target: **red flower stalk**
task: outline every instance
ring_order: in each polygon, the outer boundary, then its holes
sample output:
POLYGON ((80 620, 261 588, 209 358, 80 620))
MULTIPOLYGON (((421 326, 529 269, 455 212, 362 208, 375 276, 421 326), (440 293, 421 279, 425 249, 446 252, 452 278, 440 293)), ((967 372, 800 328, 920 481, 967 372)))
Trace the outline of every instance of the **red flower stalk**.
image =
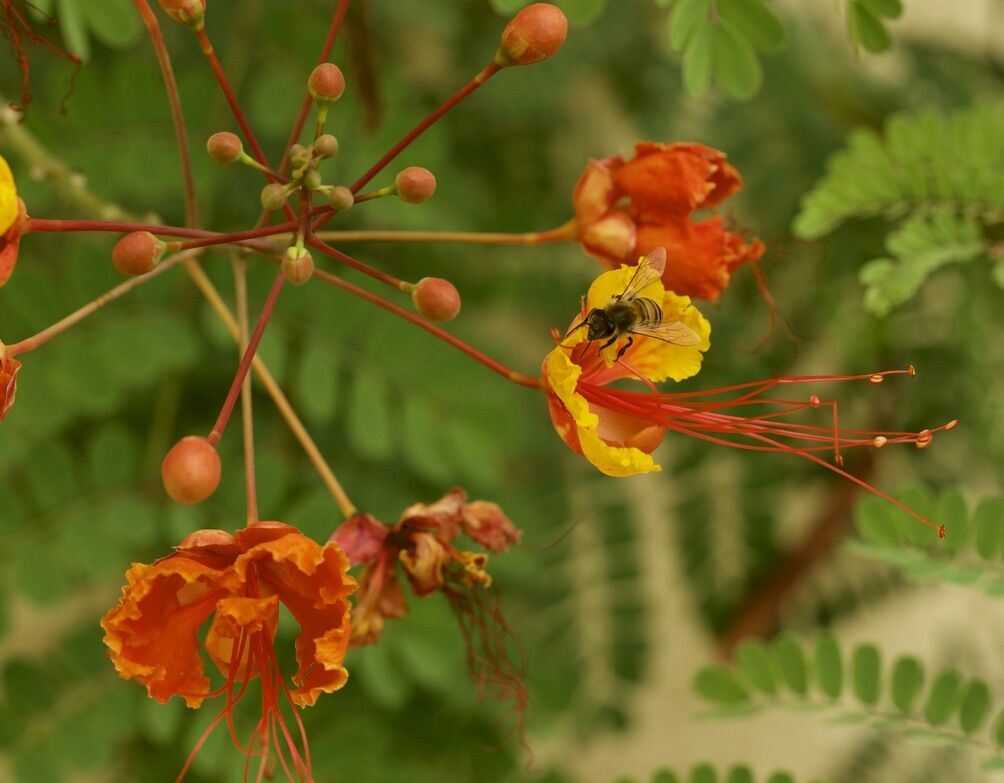
POLYGON ((745 261, 756 262, 764 252, 764 245, 758 238, 748 242, 740 235, 727 231, 720 215, 694 221, 691 213, 716 206, 743 186, 738 171, 726 162, 724 154, 704 145, 688 143, 666 144, 638 142, 631 160, 616 156, 589 163, 573 193, 578 239, 586 251, 614 270, 622 263, 632 263, 657 247, 666 247, 668 259, 662 278, 666 288, 679 294, 714 300, 728 284, 732 272, 745 261))
MULTIPOLYGON (((21 72, 20 106, 15 108, 24 109, 32 99, 29 88, 30 74, 30 47, 40 46, 51 54, 68 61, 75 66, 74 80, 81 64, 80 58, 61 49, 33 29, 27 17, 27 8, 39 13, 38 8, 27 0, 0 0, 0 32, 7 40, 21 72)), ((55 21, 52 17, 45 17, 50 24, 55 21)), ((73 88, 71 79, 70 93, 73 88)))
POLYGON ((356 584, 346 573, 348 561, 336 544, 321 546, 301 534, 296 528, 279 522, 259 522, 232 535, 220 530, 200 530, 190 535, 170 555, 149 565, 135 563, 129 570, 120 602, 101 621, 113 663, 123 679, 137 679, 146 686, 150 696, 161 702, 178 695, 195 709, 207 698, 225 696, 226 703, 197 744, 177 779, 183 778, 194 756, 216 725, 226 718, 234 744, 246 754, 246 770, 256 754, 263 773, 277 760, 290 780, 313 781, 309 748, 297 708, 313 705, 320 694, 340 689, 348 677, 342 662, 350 638, 349 596, 356 584), (280 602, 301 625, 295 648, 299 667, 289 688, 279 668, 274 647, 280 602), (252 679, 261 680, 262 714, 245 748, 240 745, 234 728, 233 712, 252 679), (200 650, 200 645, 226 679, 219 689, 211 690, 200 650), (284 701, 290 706, 301 739, 298 747, 280 705, 284 701), (199 640, 200 628, 213 618, 201 646, 199 640))
POLYGON ((437 592, 446 596, 464 637, 469 672, 480 688, 490 683, 500 698, 514 703, 518 732, 526 698, 522 663, 513 664, 506 643, 512 637, 499 606, 497 591, 485 594, 493 580, 486 570, 487 554, 460 550, 453 543, 461 533, 493 552, 501 552, 518 543, 521 533, 495 503, 483 501, 466 502, 466 493, 457 487, 432 504, 417 503, 405 509, 398 524, 388 528, 369 514, 358 514, 343 523, 330 538, 344 550, 352 565, 365 564, 360 579, 359 597, 353 610, 352 646, 375 644, 383 633, 385 618, 400 619, 407 615, 407 604, 396 566, 401 565, 415 595, 422 598, 437 592))

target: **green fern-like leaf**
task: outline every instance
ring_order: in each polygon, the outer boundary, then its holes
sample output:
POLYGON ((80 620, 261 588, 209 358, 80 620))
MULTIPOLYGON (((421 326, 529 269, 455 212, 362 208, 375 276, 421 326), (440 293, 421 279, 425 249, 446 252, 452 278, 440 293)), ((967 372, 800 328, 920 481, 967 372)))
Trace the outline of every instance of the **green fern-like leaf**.
MULTIPOLYGON (((694 766, 688 771, 663 768, 655 771, 649 779, 649 783, 715 783, 796 783, 796 778, 787 771, 779 770, 766 775, 758 776, 750 765, 738 764, 726 769, 720 769, 710 763, 702 763, 694 766)), ((615 779, 614 783, 637 783, 636 778, 623 777, 615 779)))
MULTIPOLYGON (((696 692, 716 708, 713 715, 728 717, 773 708, 816 709, 836 723, 862 723, 921 742, 968 747, 986 754, 988 748, 1004 746, 1004 710, 986 729, 995 704, 988 685, 980 678, 967 679, 953 668, 938 672, 925 691, 924 671, 918 660, 908 656, 899 658, 888 673, 883 671, 881 650, 873 644, 859 644, 846 656, 832 637, 824 636, 815 643, 813 656, 807 655, 803 643, 786 634, 780 645, 774 644, 774 662, 779 668, 783 684, 774 694, 765 693, 744 673, 744 667, 709 666, 700 670, 695 678, 696 692), (811 672, 805 665, 811 657, 811 672), (851 685, 847 694, 844 683, 851 685)), ((993 767, 999 757, 994 754, 984 762, 993 767)))
POLYGON ((940 209, 930 213, 915 213, 886 238, 886 247, 892 257, 879 258, 866 263, 860 270, 859 279, 866 287, 864 307, 877 315, 884 315, 894 306, 909 300, 915 295, 930 275, 946 265, 971 261, 981 256, 987 247, 979 222, 971 217, 940 209))
MULTIPOLYGON (((861 270, 861 282, 866 286, 865 307, 880 316, 914 296, 932 273, 949 264, 967 262, 989 253, 987 226, 1004 220, 1004 153, 998 140, 1004 135, 1004 104, 981 104, 946 114, 933 111, 894 115, 886 123, 881 135, 867 128, 851 132, 846 148, 830 157, 826 176, 805 196, 792 228, 799 237, 813 239, 826 235, 848 219, 878 215, 902 223, 886 237, 888 256, 869 261, 861 270)), ((866 5, 886 6, 875 1, 854 3, 867 15, 866 5)), ((1001 268, 994 267, 993 275, 998 284, 1004 284, 1001 268)), ((892 13, 895 9, 891 3, 885 12, 892 13)))
POLYGON ((856 508, 855 521, 860 538, 849 542, 848 547, 856 553, 895 566, 914 579, 942 581, 981 589, 991 596, 1004 596, 1004 498, 985 498, 970 512, 958 490, 948 490, 936 498, 921 485, 899 492, 899 497, 921 513, 937 517, 945 523, 949 536, 943 540, 937 539, 905 514, 889 504, 870 498, 862 500, 856 508))
POLYGON ((761 0, 680 0, 675 5, 669 21, 668 36, 671 48, 683 55, 683 79, 685 90, 695 97, 703 97, 713 80, 725 95, 740 100, 749 99, 759 91, 763 76, 758 52, 775 52, 784 46, 785 29, 768 4, 761 0))

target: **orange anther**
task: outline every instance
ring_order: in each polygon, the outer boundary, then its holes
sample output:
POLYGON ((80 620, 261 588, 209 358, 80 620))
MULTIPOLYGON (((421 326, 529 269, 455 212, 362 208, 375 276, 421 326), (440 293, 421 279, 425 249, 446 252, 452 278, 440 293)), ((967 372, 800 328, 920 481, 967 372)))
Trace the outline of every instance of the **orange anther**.
POLYGON ((922 449, 928 447, 933 439, 933 435, 930 430, 926 429, 917 434, 915 442, 917 447, 922 449))
POLYGON ((955 428, 959 423, 957 419, 953 419, 945 425, 943 429, 946 431, 948 431, 955 428))
POLYGON ((873 444, 875 448, 881 448, 885 446, 888 441, 887 437, 879 435, 881 436, 876 436, 873 440, 873 444))
POLYGON ((869 379, 871 383, 876 384, 881 384, 884 380, 884 376, 876 373, 872 375, 869 379))
POLYGON ((809 399, 809 403, 814 407, 819 407, 820 403, 820 399, 819 399, 818 395, 812 394, 809 399))

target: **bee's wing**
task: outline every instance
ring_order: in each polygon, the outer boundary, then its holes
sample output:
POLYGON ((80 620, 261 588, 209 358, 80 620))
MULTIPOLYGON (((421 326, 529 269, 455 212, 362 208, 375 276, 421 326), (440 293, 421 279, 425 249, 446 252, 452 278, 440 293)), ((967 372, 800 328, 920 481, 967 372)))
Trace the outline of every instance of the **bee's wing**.
POLYGON ((644 257, 640 259, 635 272, 619 299, 627 300, 635 297, 644 289, 661 278, 666 263, 666 251, 664 247, 656 247, 644 257))
POLYGON ((690 346, 699 344, 701 340, 700 336, 680 320, 675 322, 655 324, 647 323, 637 324, 630 329, 631 333, 656 339, 679 346, 690 346))

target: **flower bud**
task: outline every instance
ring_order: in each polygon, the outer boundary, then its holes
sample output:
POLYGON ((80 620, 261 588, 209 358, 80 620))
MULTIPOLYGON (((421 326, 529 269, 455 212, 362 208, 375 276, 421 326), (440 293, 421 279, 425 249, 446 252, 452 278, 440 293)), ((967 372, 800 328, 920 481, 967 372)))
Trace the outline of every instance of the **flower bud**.
POLYGON ((115 268, 124 275, 133 276, 145 274, 153 270, 156 266, 166 248, 166 244, 147 231, 137 231, 126 235, 117 242, 112 252, 112 261, 115 268))
POLYGON ((315 169, 311 169, 306 172, 303 177, 303 184, 309 189, 313 190, 321 186, 322 180, 320 173, 315 169))
POLYGON ((263 188, 260 196, 261 204, 266 210, 273 211, 281 209, 286 204, 287 198, 287 193, 285 187, 278 183, 270 183, 263 188))
POLYGON ((332 63, 322 63, 313 70, 308 79, 308 90, 314 99, 320 103, 327 103, 337 101, 345 90, 345 82, 343 74, 339 67, 332 63))
POLYGON ((296 285, 304 285, 311 277, 315 268, 315 263, 310 253, 305 249, 294 247, 289 248, 283 258, 281 266, 283 274, 290 283, 296 285))
POLYGON ((196 31, 203 29, 206 4, 206 0, 159 0, 161 8, 172 18, 196 31))
POLYGON ((314 153, 320 157, 332 157, 337 154, 339 146, 337 138, 330 134, 323 134, 317 138, 313 145, 314 153))
POLYGON ((557 7, 548 3, 534 3, 521 10, 508 24, 503 31, 501 44, 495 59, 498 64, 503 66, 531 64, 542 61, 555 54, 565 41, 567 34, 568 24, 564 13, 557 7))
POLYGON ((429 320, 442 322, 454 319, 458 314, 461 308, 461 299, 459 293, 453 284, 444 279, 427 277, 421 279, 415 286, 412 292, 412 297, 416 310, 423 316, 429 320))
POLYGON ((348 209, 354 205, 354 197, 350 189, 344 186, 335 186, 328 191, 327 195, 327 199, 330 205, 337 211, 343 211, 348 209))
POLYGON ((229 132, 218 132, 208 138, 206 148, 211 158, 218 163, 225 165, 233 163, 240 159, 243 152, 242 142, 236 134, 229 132))
POLYGON ((400 172, 395 179, 395 186, 400 199, 408 203, 420 203, 432 196, 436 189, 436 178, 429 170, 419 167, 409 167, 400 172))
POLYGON ((294 144, 289 149, 289 155, 290 161, 294 169, 299 169, 309 165, 311 158, 311 154, 308 148, 300 144, 294 144))
POLYGON ((190 505, 203 501, 215 492, 220 480, 221 472, 221 463, 218 453, 206 438, 198 436, 188 436, 181 439, 167 454, 162 463, 161 469, 163 484, 168 495, 177 502, 190 505))

